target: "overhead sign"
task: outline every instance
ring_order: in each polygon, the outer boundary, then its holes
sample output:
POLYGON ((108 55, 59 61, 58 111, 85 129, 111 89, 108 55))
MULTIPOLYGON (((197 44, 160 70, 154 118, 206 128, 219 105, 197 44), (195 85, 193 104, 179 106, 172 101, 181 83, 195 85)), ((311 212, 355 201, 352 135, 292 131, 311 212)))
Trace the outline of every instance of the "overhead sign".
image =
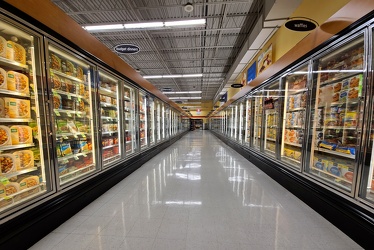
POLYGON ((239 88, 243 87, 243 84, 241 83, 234 83, 236 84, 232 84, 231 87, 234 88, 239 88))
POLYGON ((252 80, 256 78, 256 62, 255 62, 248 68, 247 73, 247 84, 249 84, 252 80))
POLYGON ((314 22, 306 20, 300 19, 294 19, 290 20, 285 23, 285 27, 293 31, 299 31, 301 32, 314 30, 317 26, 314 22))
POLYGON ((140 50, 140 49, 137 45, 129 44, 119 44, 114 47, 114 49, 117 53, 124 54, 134 54, 139 52, 140 50))

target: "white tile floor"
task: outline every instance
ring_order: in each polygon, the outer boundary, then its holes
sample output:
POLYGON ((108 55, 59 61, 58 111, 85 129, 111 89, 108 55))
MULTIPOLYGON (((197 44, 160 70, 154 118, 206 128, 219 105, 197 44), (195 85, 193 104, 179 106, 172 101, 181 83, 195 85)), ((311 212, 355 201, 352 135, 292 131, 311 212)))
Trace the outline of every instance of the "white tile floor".
POLYGON ((152 159, 136 171, 86 207, 51 233, 34 245, 31 249, 158 249, 166 250, 189 249, 310 249, 362 249, 356 243, 310 208, 233 150, 217 139, 207 131, 193 131, 152 159))

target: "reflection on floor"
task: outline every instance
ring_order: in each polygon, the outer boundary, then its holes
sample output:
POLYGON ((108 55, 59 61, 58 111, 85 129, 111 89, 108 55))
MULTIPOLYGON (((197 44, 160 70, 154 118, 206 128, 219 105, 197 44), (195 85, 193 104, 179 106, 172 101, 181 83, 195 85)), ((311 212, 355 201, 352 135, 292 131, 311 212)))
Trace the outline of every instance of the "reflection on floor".
POLYGON ((189 133, 180 140, 149 161, 139 169, 78 213, 32 247, 32 249, 159 249, 312 249, 362 249, 356 243, 293 195, 233 150, 217 139, 208 131, 197 130, 189 133))

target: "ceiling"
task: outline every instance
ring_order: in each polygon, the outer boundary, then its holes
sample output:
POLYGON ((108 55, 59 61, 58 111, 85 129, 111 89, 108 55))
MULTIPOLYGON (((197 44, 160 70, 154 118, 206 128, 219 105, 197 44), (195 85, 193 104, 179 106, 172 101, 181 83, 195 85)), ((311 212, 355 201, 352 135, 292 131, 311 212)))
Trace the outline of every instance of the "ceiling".
MULTIPOLYGON (((135 54, 118 54, 123 60, 135 69, 142 75, 203 74, 203 77, 187 78, 175 78, 149 79, 149 81, 159 89, 168 88, 172 91, 202 91, 201 94, 181 94, 177 96, 200 96, 204 100, 213 100, 218 96, 229 79, 235 77, 232 73, 238 74, 237 66, 243 58, 248 39, 255 28, 256 23, 263 22, 264 11, 271 8, 275 2, 293 2, 299 5, 299 1, 273 0, 176 0, 51 0, 60 8, 82 26, 124 23, 164 21, 175 21, 186 19, 206 18, 206 24, 202 27, 169 28, 126 30, 121 30, 90 33, 108 47, 112 49, 119 44, 127 43, 134 44, 140 47, 140 51, 135 54), (184 7, 189 1, 194 7, 192 12, 185 11, 184 7)), ((292 12, 288 9, 287 16, 281 15, 276 17, 288 17, 292 12)), ((272 28, 279 27, 279 23, 272 28)))

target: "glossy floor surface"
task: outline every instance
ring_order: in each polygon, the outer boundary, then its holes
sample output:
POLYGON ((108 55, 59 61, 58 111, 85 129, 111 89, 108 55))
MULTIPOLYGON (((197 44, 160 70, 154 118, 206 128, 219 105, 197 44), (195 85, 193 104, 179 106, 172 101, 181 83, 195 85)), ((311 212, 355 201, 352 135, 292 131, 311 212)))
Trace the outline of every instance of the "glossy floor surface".
POLYGON ((356 243, 293 195, 233 150, 220 141, 209 132, 200 130, 191 132, 145 164, 135 172, 119 183, 33 246, 32 249, 159 249, 163 250, 192 249, 319 249, 362 249, 356 243))

